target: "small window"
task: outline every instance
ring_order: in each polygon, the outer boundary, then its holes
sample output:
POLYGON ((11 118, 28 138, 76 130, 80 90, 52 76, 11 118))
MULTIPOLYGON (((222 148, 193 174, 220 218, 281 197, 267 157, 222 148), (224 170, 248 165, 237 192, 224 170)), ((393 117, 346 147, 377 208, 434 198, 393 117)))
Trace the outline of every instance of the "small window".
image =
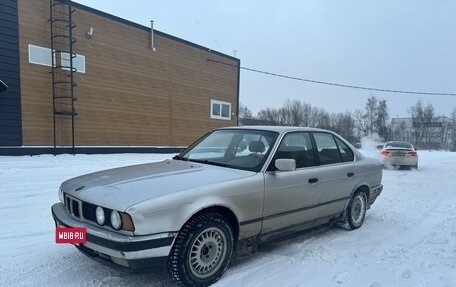
POLYGON ((341 154, 342 160, 344 162, 354 161, 354 156, 353 152, 347 145, 337 138, 336 137, 336 142, 338 146, 340 154, 341 154))
POLYGON ((211 100, 211 118, 216 119, 232 120, 231 119, 231 104, 232 103, 213 100, 211 100))
MULTIPOLYGON (((75 68, 75 71, 81 73, 85 73, 85 56, 77 54, 74 55, 76 55, 73 59, 73 68, 75 68)), ((61 63, 62 69, 67 70, 69 70, 70 64, 70 53, 62 52, 61 55, 61 63)))
POLYGON ((212 106, 212 116, 215 116, 220 117, 220 104, 216 103, 213 103, 212 106))
POLYGON ((332 134, 326 133, 314 133, 315 140, 318 151, 320 162, 321 165, 332 164, 341 162, 341 157, 336 143, 332 134))
MULTIPOLYGON (((52 56, 51 49, 39 46, 29 44, 28 46, 29 56, 29 63, 47 66, 51 67, 52 65, 52 56)), ((55 62, 55 55, 54 57, 54 64, 55 62)))

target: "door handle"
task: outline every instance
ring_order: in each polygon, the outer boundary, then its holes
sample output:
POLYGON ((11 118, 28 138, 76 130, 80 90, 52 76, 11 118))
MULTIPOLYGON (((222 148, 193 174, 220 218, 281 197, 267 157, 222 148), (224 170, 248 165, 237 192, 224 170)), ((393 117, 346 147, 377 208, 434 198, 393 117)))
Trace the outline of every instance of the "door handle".
POLYGON ((347 174, 348 177, 353 177, 354 176, 354 172, 350 172, 348 173, 347 174))
POLYGON ((318 182, 318 178, 311 178, 307 181, 311 184, 315 184, 314 183, 318 182))

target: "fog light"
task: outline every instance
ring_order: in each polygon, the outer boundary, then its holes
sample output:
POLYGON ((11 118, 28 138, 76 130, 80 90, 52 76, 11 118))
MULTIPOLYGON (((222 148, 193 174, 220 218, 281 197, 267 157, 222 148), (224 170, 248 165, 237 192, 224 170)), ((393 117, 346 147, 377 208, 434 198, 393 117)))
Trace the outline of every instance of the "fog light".
POLYGON ((105 215, 104 211, 102 207, 98 206, 96 209, 96 219, 98 224, 100 225, 104 225, 105 221, 105 215))
POLYGON ((112 211, 111 214, 110 218, 111 220, 111 225, 114 229, 119 230, 121 228, 122 224, 121 217, 118 211, 112 211))

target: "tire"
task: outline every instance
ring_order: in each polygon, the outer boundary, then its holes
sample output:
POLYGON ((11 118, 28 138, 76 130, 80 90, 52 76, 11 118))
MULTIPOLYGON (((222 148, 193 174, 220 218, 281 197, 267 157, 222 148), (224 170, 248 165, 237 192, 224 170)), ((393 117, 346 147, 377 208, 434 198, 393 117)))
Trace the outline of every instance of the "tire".
POLYGON ((365 192, 361 191, 356 191, 350 200, 350 201, 342 216, 341 222, 343 227, 349 230, 357 229, 361 227, 364 221, 367 208, 367 197, 365 192))
POLYGON ((232 228, 225 217, 217 213, 203 213, 189 220, 180 231, 176 239, 169 256, 167 269, 173 281, 182 286, 208 286, 219 280, 226 270, 232 256, 234 246, 233 233, 232 228))

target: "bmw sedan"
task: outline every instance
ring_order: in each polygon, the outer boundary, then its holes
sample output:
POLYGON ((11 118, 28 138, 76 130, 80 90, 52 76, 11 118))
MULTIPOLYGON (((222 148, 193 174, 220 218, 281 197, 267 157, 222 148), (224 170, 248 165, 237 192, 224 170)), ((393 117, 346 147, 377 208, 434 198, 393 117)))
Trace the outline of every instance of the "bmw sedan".
POLYGON ((102 263, 132 271, 145 271, 162 267, 166 268, 174 281, 184 286, 208 286, 220 279, 234 254, 247 254, 255 251, 257 245, 268 240, 330 222, 335 222, 349 230, 360 228, 364 222, 366 212, 382 191, 382 166, 378 159, 367 158, 340 136, 328 130, 294 127, 252 127, 222 128, 209 132, 175 157, 161 162, 123 167, 80 176, 63 182, 58 190, 60 201, 52 206, 52 215, 57 227, 81 227, 86 229, 88 241, 75 245, 79 250, 91 258, 102 263))
POLYGON ((410 142, 398 141, 387 141, 384 145, 380 147, 380 159, 383 165, 388 168, 402 167, 407 168, 418 168, 418 155, 417 151, 414 146, 410 142))

